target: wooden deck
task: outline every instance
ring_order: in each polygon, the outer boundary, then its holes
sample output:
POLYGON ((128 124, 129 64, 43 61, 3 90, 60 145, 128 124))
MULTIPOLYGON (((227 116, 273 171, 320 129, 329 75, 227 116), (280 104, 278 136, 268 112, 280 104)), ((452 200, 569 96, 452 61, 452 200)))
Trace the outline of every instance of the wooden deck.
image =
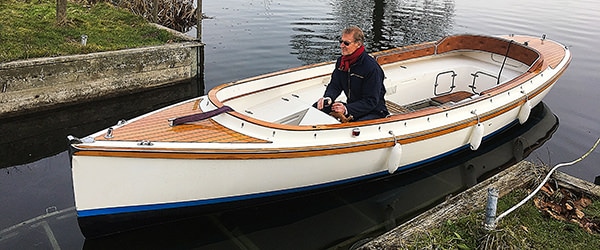
POLYGON ((504 38, 513 40, 520 43, 524 43, 527 42, 529 46, 539 51, 543 56, 543 60, 542 70, 548 67, 555 68, 562 61, 566 54, 564 49, 561 45, 551 41, 545 40, 540 39, 542 38, 537 38, 529 36, 516 36, 510 37, 505 35, 504 38))
POLYGON ((200 112, 197 107, 199 102, 191 101, 153 114, 122 126, 113 130, 113 138, 107 139, 102 135, 95 138, 95 140, 100 141, 114 140, 121 141, 138 141, 145 140, 153 142, 168 142, 229 143, 264 143, 268 141, 255 138, 244 135, 231 130, 209 119, 193 123, 180 125, 172 127, 169 124, 168 119, 200 112))

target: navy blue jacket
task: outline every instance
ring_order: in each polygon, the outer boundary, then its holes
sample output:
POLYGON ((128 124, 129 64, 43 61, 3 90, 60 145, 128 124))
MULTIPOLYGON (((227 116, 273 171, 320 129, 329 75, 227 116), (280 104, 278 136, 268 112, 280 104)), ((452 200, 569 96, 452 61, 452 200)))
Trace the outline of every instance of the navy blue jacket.
POLYGON ((351 65, 348 73, 339 69, 341 58, 338 58, 331 80, 326 89, 324 97, 330 97, 333 101, 340 95, 343 90, 347 98, 346 108, 348 113, 347 116, 353 115, 354 120, 365 120, 386 117, 389 113, 386 107, 384 98, 386 91, 383 84, 384 77, 384 72, 374 58, 363 52, 355 63, 351 65))

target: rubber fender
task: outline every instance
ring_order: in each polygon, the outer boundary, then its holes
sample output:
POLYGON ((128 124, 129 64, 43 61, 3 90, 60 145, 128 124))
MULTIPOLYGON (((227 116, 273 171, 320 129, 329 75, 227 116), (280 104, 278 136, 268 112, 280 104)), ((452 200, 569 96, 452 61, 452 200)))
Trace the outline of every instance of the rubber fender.
POLYGON ((395 172, 398 168, 399 167, 402 154, 402 148, 400 143, 396 143, 393 148, 392 148, 388 157, 387 163, 388 171, 391 174, 395 172))
POLYGON ((471 150, 477 150, 479 147, 482 141, 484 132, 484 125, 481 123, 477 123, 473 128, 469 141, 471 150))
POLYGON ((518 115, 518 119, 520 124, 524 124, 527 121, 531 111, 531 105, 530 100, 527 100, 521 107, 518 115))

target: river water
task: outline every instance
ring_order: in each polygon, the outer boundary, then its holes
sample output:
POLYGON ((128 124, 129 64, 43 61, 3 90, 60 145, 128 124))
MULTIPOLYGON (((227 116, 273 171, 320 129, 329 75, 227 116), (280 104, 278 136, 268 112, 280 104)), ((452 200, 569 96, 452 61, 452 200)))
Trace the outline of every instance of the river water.
MULTIPOLYGON (((498 1, 457 0, 401 1, 366 0, 348 1, 332 0, 283 1, 263 0, 223 0, 203 2, 203 12, 210 18, 203 21, 202 40, 205 44, 205 82, 207 90, 222 83, 297 66, 335 59, 339 53, 337 39, 342 28, 352 24, 362 26, 367 36, 367 50, 373 51, 438 39, 446 35, 461 33, 543 35, 566 44, 574 54, 571 66, 544 100, 546 108, 538 107, 537 120, 501 134, 476 154, 464 153, 412 174, 299 199, 275 205, 208 215, 180 223, 99 240, 85 240, 79 232, 74 214, 68 155, 66 151, 66 134, 82 136, 115 123, 198 94, 195 86, 183 83, 152 92, 60 109, 56 111, 0 121, 0 230, 0 249, 48 248, 61 249, 134 247, 157 248, 243 249, 319 249, 331 247, 347 248, 391 228, 419 210, 440 201, 443 197, 472 185, 498 168, 504 167, 523 155, 530 160, 551 165, 576 159, 591 147, 600 134, 598 103, 600 88, 595 83, 599 78, 600 52, 594 46, 600 35, 598 10, 600 3, 591 0, 575 1, 510 0, 498 1)), ((560 170, 591 182, 600 174, 600 153, 594 152, 581 163, 560 170)))

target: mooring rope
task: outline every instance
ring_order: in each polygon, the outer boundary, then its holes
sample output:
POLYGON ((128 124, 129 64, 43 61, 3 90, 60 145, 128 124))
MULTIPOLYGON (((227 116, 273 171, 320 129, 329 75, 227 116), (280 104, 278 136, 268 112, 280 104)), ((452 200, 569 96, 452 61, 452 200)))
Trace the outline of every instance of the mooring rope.
POLYGON ((579 162, 585 158, 597 147, 600 142, 600 138, 597 139, 597 140, 591 149, 590 149, 583 155, 577 159, 573 161, 567 163, 563 163, 559 164, 552 168, 546 176, 545 178, 535 190, 528 196, 520 202, 503 213, 496 217, 495 224, 497 224, 500 220, 501 219, 512 212, 532 198, 543 186, 548 180, 554 171, 559 168, 565 166, 569 166, 575 164, 579 162))

